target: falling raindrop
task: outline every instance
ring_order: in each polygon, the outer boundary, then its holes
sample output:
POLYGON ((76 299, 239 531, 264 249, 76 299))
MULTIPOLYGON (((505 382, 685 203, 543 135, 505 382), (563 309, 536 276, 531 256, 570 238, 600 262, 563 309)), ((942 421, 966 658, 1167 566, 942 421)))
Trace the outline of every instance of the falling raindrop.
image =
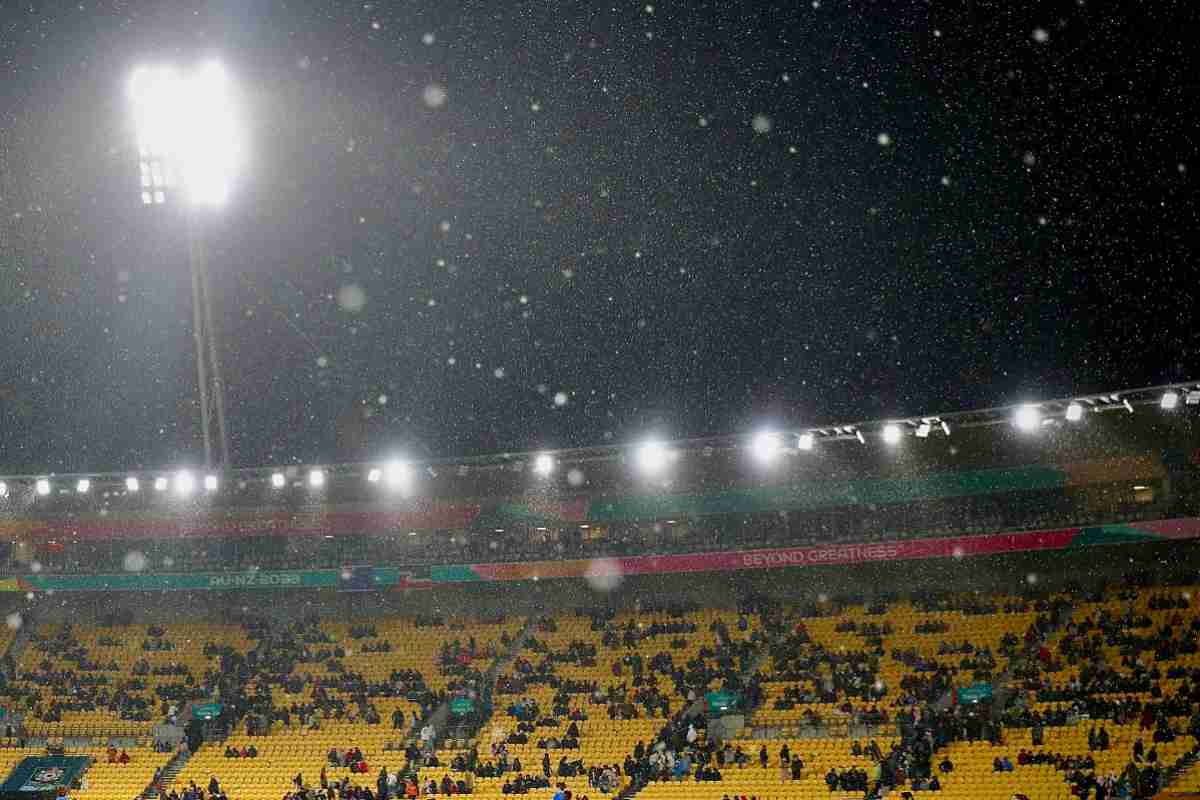
POLYGON ((343 310, 351 312, 358 312, 365 306, 366 300, 366 292, 357 284, 352 283, 340 287, 337 293, 337 301, 339 305, 343 310))
POLYGON ((445 88, 437 84, 429 84, 423 91, 422 97, 425 104, 431 108, 438 108, 444 105, 447 98, 447 94, 445 88))
POLYGON ((585 578, 590 588, 596 591, 605 592, 610 592, 618 588, 624 578, 619 562, 612 559, 598 559, 589 563, 585 578))

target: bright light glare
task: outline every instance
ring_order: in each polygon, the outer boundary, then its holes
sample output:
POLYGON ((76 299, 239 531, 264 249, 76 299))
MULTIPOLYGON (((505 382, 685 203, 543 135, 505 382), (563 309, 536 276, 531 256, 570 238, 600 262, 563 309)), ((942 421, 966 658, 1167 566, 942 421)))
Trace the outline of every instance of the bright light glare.
POLYGON ((931 424, 927 422, 923 422, 916 427, 915 436, 922 439, 928 438, 931 432, 932 428, 931 424))
POLYGON ((126 478, 125 485, 127 492, 132 493, 137 493, 140 489, 140 483, 139 478, 132 476, 126 478))
POLYGON ((378 483, 381 479, 382 475, 382 471, 376 467, 369 470, 367 477, 368 482, 373 483, 378 483))
POLYGON ((177 492, 182 495, 189 495, 195 490, 195 478, 188 470, 181 470, 176 474, 175 481, 175 488, 177 492))
POLYGON ((243 150, 231 82, 220 63, 210 62, 185 74, 171 67, 143 67, 136 70, 131 78, 130 91, 141 167, 143 200, 154 190, 153 202, 162 202, 162 189, 177 181, 182 184, 192 202, 207 205, 221 205, 226 201, 234 177, 243 159, 243 150))
POLYGON ((1065 414, 1067 421, 1076 422, 1082 419, 1084 410, 1082 404, 1075 402, 1071 402, 1068 406, 1065 414))
POLYGON ((389 489, 407 491, 411 488, 413 477, 413 469, 408 463, 401 461, 393 461, 385 466, 385 478, 389 489))
POLYGON ((320 469, 312 469, 308 475, 308 482, 311 488, 320 488, 324 486, 326 478, 324 471, 320 469))
POLYGON ((204 487, 206 491, 212 492, 217 490, 219 483, 217 475, 205 475, 204 482, 204 487))
POLYGON ((38 479, 35 484, 35 490, 38 496, 46 496, 50 494, 51 488, 49 480, 45 479, 38 479))
POLYGON ((89 492, 91 487, 91 484, 89 479, 84 478, 77 481, 76 488, 77 493, 81 494, 85 494, 89 492))
POLYGON ((659 473, 667 466, 668 458, 668 452, 666 447, 663 443, 656 440, 650 440, 641 444, 637 451, 636 457, 639 470, 648 475, 654 475, 659 473))
POLYGON ((895 445, 899 443, 902 437, 902 431, 899 425, 892 423, 885 425, 882 431, 882 437, 885 443, 889 445, 895 445))
POLYGON ((1019 407, 1016 412, 1014 418, 1014 423, 1018 429, 1027 432, 1035 431, 1040 426, 1042 417, 1040 409, 1035 405, 1027 404, 1019 407))
POLYGON ((1178 406, 1179 400, 1179 394, 1173 390, 1167 390, 1162 396, 1160 400, 1160 407, 1164 410, 1173 410, 1178 406))
POLYGON ((548 477, 553 473, 555 465, 554 457, 547 453, 543 453, 536 456, 533 466, 534 472, 540 477, 548 477))
POLYGON ((4 481, 0 481, 0 498, 7 497, 8 493, 8 486, 4 481))
POLYGON ((815 440, 814 434, 810 433, 805 433, 798 436, 797 446, 800 451, 811 451, 813 448, 815 440))
POLYGON ((277 489, 283 488, 286 483, 286 478, 281 472, 276 472, 271 475, 270 481, 273 487, 277 489))
POLYGON ((154 489, 159 492, 164 491, 168 488, 168 479, 165 477, 157 477, 154 482, 154 489))
POLYGON ((781 437, 774 431, 762 431, 754 435, 751 444, 751 452, 758 462, 765 465, 774 462, 782 452, 783 448, 781 437))

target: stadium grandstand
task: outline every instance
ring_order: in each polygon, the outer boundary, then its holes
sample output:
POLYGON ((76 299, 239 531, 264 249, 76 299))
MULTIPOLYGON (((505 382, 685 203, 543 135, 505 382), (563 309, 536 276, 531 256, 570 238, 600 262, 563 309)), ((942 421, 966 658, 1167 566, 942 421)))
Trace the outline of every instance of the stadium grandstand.
POLYGON ((753 436, 438 461, 183 472, 4 477, 0 499, 3 552, 0 792, 10 797, 164 798, 252 800, 525 795, 546 800, 683 800, 942 797, 954 800, 1189 797, 1200 791, 1200 581, 1195 543, 1200 535, 1200 390, 1183 384, 977 412, 757 433, 753 436))

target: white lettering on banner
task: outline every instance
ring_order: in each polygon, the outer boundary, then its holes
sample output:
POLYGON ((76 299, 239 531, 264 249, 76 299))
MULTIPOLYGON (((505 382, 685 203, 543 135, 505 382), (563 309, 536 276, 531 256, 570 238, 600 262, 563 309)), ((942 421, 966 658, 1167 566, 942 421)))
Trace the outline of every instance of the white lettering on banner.
POLYGON ((871 561, 890 560, 900 557, 904 549, 902 544, 897 543, 891 544, 883 544, 830 546, 821 548, 795 549, 744 553, 742 557, 742 566, 750 568, 770 568, 800 565, 808 563, 818 564, 845 561, 871 561))
POLYGON ((212 575, 209 579, 209 588, 246 588, 276 586, 299 586, 301 582, 301 573, 256 573, 243 573, 228 575, 212 575))
POLYGON ((745 566, 763 568, 792 565, 800 565, 806 563, 806 554, 803 549, 789 550, 748 553, 743 556, 743 562, 745 566))

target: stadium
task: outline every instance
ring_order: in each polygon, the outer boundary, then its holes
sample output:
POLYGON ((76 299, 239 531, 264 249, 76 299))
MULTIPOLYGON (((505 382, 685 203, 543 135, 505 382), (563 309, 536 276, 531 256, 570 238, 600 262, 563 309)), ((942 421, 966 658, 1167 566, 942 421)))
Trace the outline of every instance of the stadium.
POLYGON ((296 2, 292 0, 0 2, 0 616, 0 800, 641 800, 1200 800, 1200 362, 1196 359, 1196 219, 1195 3, 711 2, 296 2))
POLYGON ((863 797, 1033 798, 1186 796, 1199 790, 1200 682, 1195 541, 1200 534, 1200 445, 1195 414, 1200 387, 1179 384, 986 410, 693 441, 646 440, 626 446, 434 461, 235 470, 5 477, 0 510, 6 572, 3 706, 7 745, 0 754, 6 796, 178 797, 195 787, 237 798, 473 795, 477 796, 806 799, 863 797))

